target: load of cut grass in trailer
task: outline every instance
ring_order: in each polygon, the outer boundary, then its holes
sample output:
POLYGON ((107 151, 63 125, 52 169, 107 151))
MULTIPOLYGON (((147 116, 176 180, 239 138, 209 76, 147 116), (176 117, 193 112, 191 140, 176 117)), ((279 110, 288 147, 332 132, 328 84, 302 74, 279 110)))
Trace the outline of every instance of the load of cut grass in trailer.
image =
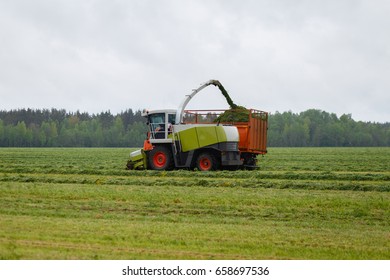
POLYGON ((226 99, 228 104, 229 104, 230 108, 231 109, 227 110, 214 120, 214 122, 248 122, 249 120, 249 111, 246 107, 236 105, 232 100, 229 95, 225 88, 221 85, 223 84, 218 83, 217 85, 223 95, 226 99))

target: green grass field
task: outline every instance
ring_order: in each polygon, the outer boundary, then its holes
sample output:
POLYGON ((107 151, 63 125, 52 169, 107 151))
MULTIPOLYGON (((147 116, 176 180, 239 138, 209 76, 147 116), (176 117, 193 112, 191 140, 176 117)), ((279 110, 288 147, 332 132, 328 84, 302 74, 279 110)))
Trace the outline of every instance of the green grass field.
POLYGON ((0 259, 390 259, 390 148, 273 148, 260 162, 261 169, 257 171, 234 171, 202 172, 185 170, 166 172, 142 171, 128 171, 124 169, 130 149, 108 148, 95 149, 81 148, 60 149, 16 148, 0 148, 0 259))

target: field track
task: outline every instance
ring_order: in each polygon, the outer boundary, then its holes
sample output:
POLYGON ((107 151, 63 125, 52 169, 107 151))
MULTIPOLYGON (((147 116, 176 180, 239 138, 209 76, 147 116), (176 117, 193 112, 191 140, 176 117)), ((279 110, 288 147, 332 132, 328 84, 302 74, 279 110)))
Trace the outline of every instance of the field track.
POLYGON ((228 171, 206 172, 183 170, 167 172, 141 171, 129 171, 124 169, 130 149, 116 148, 46 148, 0 148, 0 259, 390 259, 390 148, 273 148, 259 161, 260 171, 228 171))

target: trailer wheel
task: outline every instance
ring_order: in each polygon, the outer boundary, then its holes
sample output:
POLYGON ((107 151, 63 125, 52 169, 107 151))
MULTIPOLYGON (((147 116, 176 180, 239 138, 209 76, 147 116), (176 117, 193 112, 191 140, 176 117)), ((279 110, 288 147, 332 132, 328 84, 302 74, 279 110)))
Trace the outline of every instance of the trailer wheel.
POLYGON ((216 170, 218 167, 217 161, 214 155, 206 152, 207 153, 201 153, 197 158, 196 163, 196 167, 201 171, 207 171, 216 170))
POLYGON ((150 168, 153 170, 167 170, 172 168, 172 155, 168 148, 164 146, 155 146, 154 149, 149 152, 148 160, 150 168))

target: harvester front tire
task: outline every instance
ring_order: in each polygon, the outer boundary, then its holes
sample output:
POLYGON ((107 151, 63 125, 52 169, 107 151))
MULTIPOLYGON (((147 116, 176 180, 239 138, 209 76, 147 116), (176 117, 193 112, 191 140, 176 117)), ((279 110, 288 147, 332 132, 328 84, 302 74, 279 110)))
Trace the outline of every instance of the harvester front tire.
POLYGON ((197 158, 196 163, 196 167, 201 171, 212 171, 218 169, 218 164, 216 159, 214 155, 210 153, 206 152, 205 153, 201 153, 197 158))
POLYGON ((172 169, 173 165, 172 154, 170 150, 167 147, 163 146, 155 146, 149 153, 148 157, 148 161, 150 169, 155 170, 167 170, 172 169))

